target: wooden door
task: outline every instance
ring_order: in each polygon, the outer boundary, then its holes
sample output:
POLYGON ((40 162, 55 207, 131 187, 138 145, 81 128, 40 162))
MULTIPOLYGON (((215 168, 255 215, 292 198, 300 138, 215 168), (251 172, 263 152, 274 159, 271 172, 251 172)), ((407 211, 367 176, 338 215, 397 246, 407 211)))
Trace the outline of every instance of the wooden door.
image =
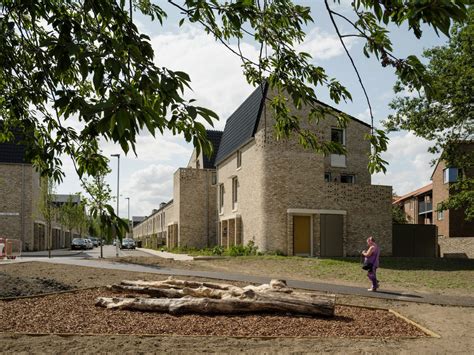
POLYGON ((300 255, 311 256, 311 216, 293 216, 293 227, 294 249, 294 255, 300 255))
POLYGON ((320 215, 321 245, 321 256, 326 257, 339 257, 343 256, 343 215, 330 214, 320 215))

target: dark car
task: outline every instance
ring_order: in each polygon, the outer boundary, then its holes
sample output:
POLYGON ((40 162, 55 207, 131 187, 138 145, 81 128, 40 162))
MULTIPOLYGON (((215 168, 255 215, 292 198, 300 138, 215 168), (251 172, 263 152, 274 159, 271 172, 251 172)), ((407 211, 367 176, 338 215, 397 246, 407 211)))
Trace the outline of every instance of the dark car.
POLYGON ((135 241, 132 239, 124 239, 122 240, 121 249, 135 249, 136 247, 135 241))
POLYGON ((81 238, 74 238, 71 243, 71 250, 83 250, 87 249, 87 245, 85 240, 81 238))

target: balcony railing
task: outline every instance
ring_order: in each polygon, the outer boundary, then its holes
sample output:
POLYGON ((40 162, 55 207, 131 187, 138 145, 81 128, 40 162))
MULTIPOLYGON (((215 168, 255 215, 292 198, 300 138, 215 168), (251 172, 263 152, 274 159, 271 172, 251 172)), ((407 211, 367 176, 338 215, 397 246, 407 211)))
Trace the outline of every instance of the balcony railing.
POLYGON ((432 202, 419 202, 418 210, 419 214, 422 214, 432 212, 432 202))

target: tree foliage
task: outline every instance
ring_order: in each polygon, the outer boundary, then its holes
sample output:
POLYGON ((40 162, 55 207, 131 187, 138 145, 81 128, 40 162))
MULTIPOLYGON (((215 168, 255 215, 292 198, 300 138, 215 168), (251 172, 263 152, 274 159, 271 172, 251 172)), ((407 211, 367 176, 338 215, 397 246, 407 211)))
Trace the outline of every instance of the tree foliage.
POLYGON ((396 205, 392 205, 392 223, 397 224, 406 224, 408 223, 406 214, 405 213, 400 206, 396 205))
POLYGON ((88 178, 83 181, 82 186, 90 196, 87 203, 91 223, 95 233, 102 239, 105 237, 109 242, 114 237, 118 235, 123 235, 128 229, 128 222, 121 219, 117 219, 113 218, 113 208, 108 204, 112 199, 112 192, 109 186, 105 181, 106 175, 110 173, 110 169, 108 167, 98 172, 95 176, 93 176, 88 178))
POLYGON ((81 198, 80 194, 76 194, 79 196, 79 202, 75 203, 73 200, 73 196, 69 196, 67 201, 59 209, 59 217, 61 224, 65 227, 72 233, 74 229, 78 232, 81 237, 83 236, 83 233, 87 227, 88 221, 85 208, 85 203, 81 198))
MULTIPOLYGON (((1 0, 0 6, 0 114, 5 123, 0 140, 10 139, 13 126, 35 136, 28 144, 29 155, 42 172, 60 182, 63 176, 60 157, 63 153, 71 156, 79 176, 95 176, 106 167, 106 158, 99 152, 98 139, 102 138, 120 144, 125 153, 135 150, 136 136, 144 129, 154 135, 170 129, 174 134, 181 133, 199 149, 210 155, 212 147, 206 136, 203 120, 211 124, 217 117, 215 113, 184 98, 184 89, 190 87, 190 77, 185 73, 158 66, 154 61, 154 53, 148 36, 139 32, 123 0, 64 0, 1 0)), ((295 47, 305 39, 304 26, 313 21, 309 8, 295 4, 289 0, 240 0, 230 1, 208 0, 167 1, 181 13, 180 25, 186 22, 199 24, 211 35, 241 58, 243 71, 249 83, 255 85, 267 82, 276 94, 268 105, 276 117, 275 132, 278 139, 295 135, 303 146, 325 153, 345 153, 345 147, 322 139, 301 125, 301 119, 289 107, 309 107, 309 120, 323 120, 328 109, 319 105, 316 92, 322 88, 326 89, 335 103, 351 99, 350 93, 339 81, 328 76, 324 68, 313 64, 310 54, 295 51, 295 47), (255 40, 260 46, 260 54, 257 60, 247 59, 239 44, 245 39, 255 40), (237 43, 237 48, 228 43, 237 43)), ((443 2, 424 0, 413 2, 401 1, 357 0, 353 2, 353 17, 349 18, 330 7, 340 0, 324 1, 343 46, 345 37, 356 36, 365 41, 364 52, 367 56, 375 55, 384 66, 393 66, 402 82, 431 93, 422 63, 415 57, 397 58, 394 54, 386 25, 407 23, 417 38, 421 36, 421 24, 426 23, 447 35, 451 20, 464 20, 466 11, 465 0, 456 0, 443 2), (354 32, 341 34, 336 20, 350 24, 354 32)), ((375 130, 367 137, 373 146, 369 166, 370 172, 385 171, 386 162, 379 156, 388 142, 382 130, 375 130)), ((133 0, 133 9, 160 23, 167 18, 161 6, 148 0, 133 0)), ((346 125, 347 115, 336 114, 340 125, 346 125)))
POLYGON ((400 129, 412 131, 418 136, 433 142, 430 152, 441 153, 440 159, 444 161, 447 167, 457 167, 464 173, 460 174, 458 182, 452 185, 450 199, 443 202, 442 209, 455 208, 466 208, 466 218, 474 220, 474 149, 466 149, 466 144, 471 144, 474 136, 474 46, 473 42, 474 34, 474 9, 470 8, 468 12, 468 21, 464 24, 459 24, 454 27, 448 45, 435 47, 424 52, 424 56, 428 61, 425 74, 429 79, 432 89, 429 93, 421 91, 418 95, 413 95, 414 87, 406 83, 398 82, 395 87, 395 91, 400 94, 390 105, 396 112, 384 123, 389 130, 396 130, 400 129))

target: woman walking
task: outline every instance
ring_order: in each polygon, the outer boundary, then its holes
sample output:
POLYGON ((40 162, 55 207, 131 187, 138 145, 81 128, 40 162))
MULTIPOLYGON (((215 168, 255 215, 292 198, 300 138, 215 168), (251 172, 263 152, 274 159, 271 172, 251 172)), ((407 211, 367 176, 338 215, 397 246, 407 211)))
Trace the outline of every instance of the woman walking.
POLYGON ((362 254, 365 258, 364 265, 367 265, 368 274, 367 275, 369 279, 372 283, 372 287, 367 290, 375 293, 379 287, 379 283, 376 277, 376 270, 379 265, 379 258, 380 250, 373 237, 369 237, 367 240, 368 249, 363 251, 362 250, 362 254))

